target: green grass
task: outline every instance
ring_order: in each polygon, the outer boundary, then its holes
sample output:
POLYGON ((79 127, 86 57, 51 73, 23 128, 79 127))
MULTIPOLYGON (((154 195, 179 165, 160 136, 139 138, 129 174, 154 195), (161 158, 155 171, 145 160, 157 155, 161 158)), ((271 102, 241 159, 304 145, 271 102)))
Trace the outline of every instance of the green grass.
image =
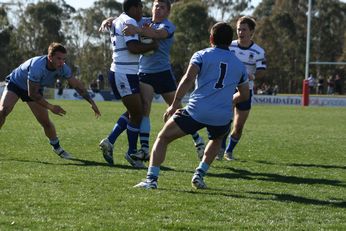
MULTIPOLYGON (((198 162, 191 138, 187 136, 172 143, 168 150, 168 154, 160 175, 158 190, 144 190, 131 188, 146 176, 146 169, 138 170, 132 169, 123 157, 127 146, 126 135, 122 135, 115 145, 115 168, 106 165, 98 148, 98 142, 108 134, 117 118, 125 109, 120 103, 102 102, 98 104, 103 115, 100 119, 95 119, 92 111, 86 102, 72 101, 55 101, 68 111, 65 117, 51 116, 57 129, 63 147, 79 159, 75 161, 59 159, 52 151, 42 130, 25 104, 19 102, 0 132, 0 230, 346 230, 346 110, 341 108, 278 106, 255 106, 246 125, 243 137, 236 149, 235 155, 238 160, 233 162, 214 162, 205 180, 210 189, 204 190, 193 190, 190 181, 198 162)), ((152 110, 152 131, 151 144, 163 124, 161 117, 166 106, 162 104, 154 104, 152 110)), ((206 138, 205 130, 200 133, 206 138)))

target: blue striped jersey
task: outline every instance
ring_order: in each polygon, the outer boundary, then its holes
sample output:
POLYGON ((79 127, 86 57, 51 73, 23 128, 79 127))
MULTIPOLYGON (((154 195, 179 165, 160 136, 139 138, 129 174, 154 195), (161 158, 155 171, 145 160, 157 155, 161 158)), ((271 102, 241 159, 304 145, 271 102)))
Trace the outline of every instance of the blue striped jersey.
POLYGON ((123 35, 123 29, 126 25, 124 24, 131 24, 138 27, 136 20, 130 17, 127 14, 123 13, 113 21, 110 29, 110 33, 113 51, 112 59, 113 59, 110 70, 114 72, 129 74, 137 74, 138 70, 139 60, 139 54, 134 54, 129 51, 126 43, 132 40, 139 40, 138 35, 126 36, 123 35))
MULTIPOLYGON (((262 69, 266 69, 266 64, 265 53, 264 49, 259 46, 255 43, 254 43, 249 47, 244 48, 244 47, 239 46, 237 40, 233 40, 231 44, 230 49, 236 56, 241 62, 243 62, 246 68, 248 74, 255 74, 256 70, 262 69)), ((249 80, 249 84, 250 90, 252 90, 254 84, 252 80, 249 80)))

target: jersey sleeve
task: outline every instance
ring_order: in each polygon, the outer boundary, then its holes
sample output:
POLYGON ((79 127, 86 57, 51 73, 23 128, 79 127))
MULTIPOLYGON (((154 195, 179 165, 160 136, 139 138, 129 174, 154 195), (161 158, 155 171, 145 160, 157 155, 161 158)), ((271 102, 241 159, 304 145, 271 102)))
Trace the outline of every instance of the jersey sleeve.
POLYGON ((262 70, 266 69, 266 62, 265 53, 263 49, 259 54, 256 60, 256 70, 262 70))
POLYGON ((242 71, 242 75, 239 81, 238 86, 239 86, 243 84, 248 82, 248 74, 244 65, 243 66, 242 71))
MULTIPOLYGON (((127 20, 121 25, 121 34, 123 29, 126 25, 127 24, 131 24, 137 27, 138 27, 138 26, 137 22, 133 19, 132 18, 127 20)), ((124 36, 124 39, 126 43, 133 40, 139 40, 139 38, 138 34, 134 34, 136 35, 126 36, 124 36)))
POLYGON ((194 53, 192 57, 191 56, 190 64, 194 64, 198 66, 200 70, 202 67, 202 58, 200 53, 199 52, 195 52, 197 53, 194 53))
POLYGON ((28 79, 33 82, 38 83, 40 83, 43 76, 44 75, 41 67, 34 64, 29 67, 28 74, 28 79))
POLYGON ((167 31, 168 35, 168 37, 172 37, 176 29, 175 25, 169 21, 167 20, 159 26, 158 29, 163 29, 167 31))
POLYGON ((65 79, 68 79, 72 77, 72 72, 70 67, 66 64, 64 64, 62 69, 61 70, 61 77, 65 79))

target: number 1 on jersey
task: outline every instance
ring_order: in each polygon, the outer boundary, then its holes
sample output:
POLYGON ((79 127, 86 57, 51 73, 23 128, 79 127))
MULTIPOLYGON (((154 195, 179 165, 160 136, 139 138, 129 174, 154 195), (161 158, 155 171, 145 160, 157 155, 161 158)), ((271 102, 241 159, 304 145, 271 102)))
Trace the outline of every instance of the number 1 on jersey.
POLYGON ((215 87, 217 89, 223 88, 224 87, 223 83, 226 73, 227 68, 227 64, 225 63, 220 63, 220 68, 218 81, 216 82, 215 87))

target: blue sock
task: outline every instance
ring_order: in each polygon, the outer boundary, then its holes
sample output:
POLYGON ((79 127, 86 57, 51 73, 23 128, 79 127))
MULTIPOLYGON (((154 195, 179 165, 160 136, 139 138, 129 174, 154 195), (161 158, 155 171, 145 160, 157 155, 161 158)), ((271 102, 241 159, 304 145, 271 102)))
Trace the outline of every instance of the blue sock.
POLYGON ((193 134, 192 133, 192 137, 195 143, 197 143, 200 137, 198 133, 197 132, 193 134))
POLYGON ((139 127, 134 126, 129 123, 127 125, 127 131, 128 143, 129 147, 128 149, 128 153, 136 153, 137 151, 137 144, 139 132, 139 127))
POLYGON ((202 161, 201 161, 199 165, 196 169, 196 173, 197 173, 203 177, 204 177, 207 172, 209 168, 209 165, 206 163, 202 161))
POLYGON ((152 166, 151 165, 148 169, 147 175, 147 179, 152 180, 153 180, 157 181, 158 179, 159 174, 160 170, 160 167, 152 166))
POLYGON ((59 140, 57 136, 55 139, 49 140, 50 145, 55 149, 58 149, 60 146, 59 140))
POLYGON ((140 138, 141 148, 145 150, 149 151, 149 142, 151 126, 150 125, 150 121, 149 117, 145 116, 146 117, 143 117, 141 122, 140 129, 140 138))
POLYGON ((228 152, 232 153, 233 151, 233 150, 239 141, 240 140, 233 138, 231 135, 230 140, 230 141, 227 147, 226 152, 228 152))
POLYGON ((127 111, 120 116, 111 133, 109 134, 108 139, 110 143, 114 144, 118 136, 126 129, 128 122, 128 118, 127 111))

